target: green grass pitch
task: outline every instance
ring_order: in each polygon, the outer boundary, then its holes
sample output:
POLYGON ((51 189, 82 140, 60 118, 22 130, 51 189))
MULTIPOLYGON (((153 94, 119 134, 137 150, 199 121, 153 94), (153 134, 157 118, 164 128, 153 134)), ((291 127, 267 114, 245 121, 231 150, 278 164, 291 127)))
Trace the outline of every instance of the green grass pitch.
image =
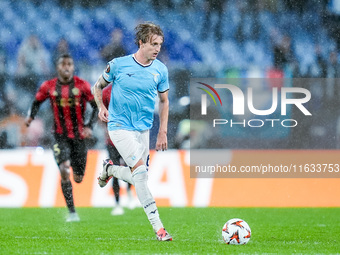
POLYGON ((340 254, 340 208, 159 208, 160 214, 165 227, 173 236, 173 242, 158 242, 152 230, 142 209, 127 210, 123 216, 110 216, 111 208, 77 208, 81 221, 74 223, 65 223, 67 208, 24 208, 14 209, 0 208, 0 254, 161 254, 340 254), (238 217, 247 221, 252 231, 252 237, 247 245, 236 246, 223 244, 221 233, 222 225, 229 219, 238 217))

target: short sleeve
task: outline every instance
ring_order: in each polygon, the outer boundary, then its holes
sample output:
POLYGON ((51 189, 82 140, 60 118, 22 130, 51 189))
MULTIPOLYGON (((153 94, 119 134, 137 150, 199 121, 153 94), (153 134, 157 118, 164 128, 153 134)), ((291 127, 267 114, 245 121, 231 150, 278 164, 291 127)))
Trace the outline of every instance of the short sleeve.
POLYGON ((157 87, 158 92, 162 92, 161 93, 166 91, 169 90, 169 82, 168 73, 168 69, 164 66, 163 70, 162 71, 160 83, 158 85, 158 89, 157 87))
POLYGON ((91 86, 87 81, 83 81, 83 94, 86 101, 90 101, 94 100, 94 97, 91 92, 91 86))
POLYGON ((112 60, 111 61, 107 63, 106 69, 104 71, 102 75, 103 77, 108 83, 113 82, 114 78, 115 78, 115 74, 116 64, 115 65, 116 60, 114 59, 112 60))
POLYGON ((110 85, 106 87, 103 90, 102 94, 103 102, 105 107, 108 108, 109 106, 111 95, 111 93, 112 85, 110 85))
POLYGON ((49 96, 49 85, 48 81, 45 81, 40 87, 38 91, 35 96, 35 99, 40 102, 42 102, 46 100, 49 96))

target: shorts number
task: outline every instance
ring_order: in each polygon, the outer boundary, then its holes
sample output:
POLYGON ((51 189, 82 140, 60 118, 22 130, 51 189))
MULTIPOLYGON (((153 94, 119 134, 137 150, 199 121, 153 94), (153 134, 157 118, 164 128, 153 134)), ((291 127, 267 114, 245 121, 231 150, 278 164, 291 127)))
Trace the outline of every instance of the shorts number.
POLYGON ((60 154, 60 147, 59 149, 58 144, 54 144, 53 146, 53 150, 56 157, 57 156, 60 154))
POLYGON ((150 155, 148 155, 146 163, 147 169, 149 167, 149 163, 150 155))

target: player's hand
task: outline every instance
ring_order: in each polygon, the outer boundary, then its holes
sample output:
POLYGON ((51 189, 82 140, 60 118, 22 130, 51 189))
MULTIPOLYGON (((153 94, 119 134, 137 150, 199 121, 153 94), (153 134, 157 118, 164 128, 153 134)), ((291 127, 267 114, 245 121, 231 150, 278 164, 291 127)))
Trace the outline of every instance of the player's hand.
POLYGON ((26 117, 25 121, 25 125, 28 127, 29 127, 31 123, 33 120, 34 119, 30 117, 26 117))
POLYGON ((156 151, 160 151, 160 150, 164 151, 167 150, 168 146, 167 141, 167 134, 164 132, 159 132, 157 137, 156 146, 156 151))
POLYGON ((84 139, 85 138, 90 138, 92 135, 92 129, 88 127, 84 127, 83 132, 84 139))
POLYGON ((104 122, 108 122, 109 121, 108 118, 109 114, 107 109, 104 107, 100 107, 102 108, 99 108, 98 116, 100 120, 104 122))

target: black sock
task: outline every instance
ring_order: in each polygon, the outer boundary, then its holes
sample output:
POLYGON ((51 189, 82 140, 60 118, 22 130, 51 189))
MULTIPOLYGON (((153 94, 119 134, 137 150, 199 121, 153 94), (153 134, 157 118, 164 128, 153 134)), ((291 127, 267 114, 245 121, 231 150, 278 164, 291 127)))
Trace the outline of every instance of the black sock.
POLYGON ((117 204, 119 204, 119 194, 120 188, 119 183, 117 178, 114 178, 113 181, 113 188, 115 199, 117 204))
POLYGON ((64 197, 68 208, 70 213, 76 212, 75 211, 75 210, 73 198, 72 185, 71 181, 67 181, 65 182, 61 181, 61 186, 64 197))

